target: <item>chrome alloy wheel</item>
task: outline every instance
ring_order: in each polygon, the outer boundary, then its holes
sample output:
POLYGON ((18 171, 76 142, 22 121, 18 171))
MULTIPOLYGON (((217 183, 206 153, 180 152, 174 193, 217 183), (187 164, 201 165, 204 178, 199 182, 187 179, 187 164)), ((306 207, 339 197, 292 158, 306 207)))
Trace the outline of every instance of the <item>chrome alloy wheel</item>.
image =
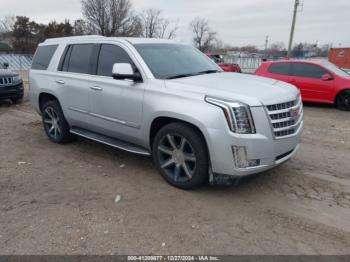
POLYGON ((45 128, 49 136, 53 138, 53 139, 57 139, 61 134, 60 120, 57 113, 54 109, 53 107, 47 107, 44 112, 44 122, 45 128))
POLYGON ((196 157, 193 148, 189 142, 183 136, 176 134, 168 134, 161 139, 157 149, 158 149, 158 157, 160 166, 165 172, 169 178, 176 182, 185 182, 191 180, 195 172, 196 166, 196 157))

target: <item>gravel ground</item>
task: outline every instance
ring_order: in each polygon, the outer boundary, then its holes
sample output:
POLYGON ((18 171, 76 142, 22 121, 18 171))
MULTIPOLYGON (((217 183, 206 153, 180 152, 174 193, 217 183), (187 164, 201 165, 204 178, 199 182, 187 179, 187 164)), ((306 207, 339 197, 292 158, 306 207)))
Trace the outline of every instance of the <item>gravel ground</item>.
POLYGON ((19 105, 1 104, 0 110, 0 254, 178 254, 350 254, 350 113, 338 111, 332 107, 309 105, 305 107, 305 128, 300 152, 289 162, 273 170, 247 180, 241 186, 221 187, 207 187, 194 191, 181 191, 166 184, 157 172, 149 158, 137 156, 82 139, 70 144, 62 146, 50 143, 44 133, 40 119, 27 101, 19 105))

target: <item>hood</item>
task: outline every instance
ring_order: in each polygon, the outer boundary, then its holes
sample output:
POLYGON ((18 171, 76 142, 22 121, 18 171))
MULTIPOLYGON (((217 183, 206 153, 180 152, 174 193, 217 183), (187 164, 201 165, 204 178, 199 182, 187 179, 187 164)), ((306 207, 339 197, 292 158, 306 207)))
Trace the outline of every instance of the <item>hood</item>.
POLYGON ((0 77, 11 77, 19 75, 15 72, 7 69, 6 69, 0 69, 0 77))
POLYGON ((251 106, 256 106, 276 104, 285 102, 295 100, 300 91, 297 88, 290 84, 267 78, 250 75, 231 73, 223 73, 209 74, 170 80, 166 80, 166 84, 167 88, 176 89, 189 92, 199 93, 205 96, 206 95, 245 103, 251 106))

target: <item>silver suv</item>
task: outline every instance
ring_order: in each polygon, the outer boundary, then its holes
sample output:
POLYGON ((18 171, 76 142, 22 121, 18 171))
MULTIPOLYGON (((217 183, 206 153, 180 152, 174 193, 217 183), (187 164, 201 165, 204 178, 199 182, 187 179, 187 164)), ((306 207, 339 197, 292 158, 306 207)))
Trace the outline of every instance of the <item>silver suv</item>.
POLYGON ((87 36, 53 39, 48 40, 39 46, 35 55, 30 75, 30 98, 37 111, 41 114, 45 131, 51 141, 59 144, 69 142, 74 134, 137 154, 153 156, 154 163, 165 180, 176 187, 187 189, 198 187, 220 175, 224 177, 240 177, 268 170, 284 162, 293 156, 299 148, 299 140, 303 127, 303 110, 299 91, 292 85, 261 77, 224 72, 206 56, 193 47, 168 40, 125 38, 107 38, 99 36, 87 36))

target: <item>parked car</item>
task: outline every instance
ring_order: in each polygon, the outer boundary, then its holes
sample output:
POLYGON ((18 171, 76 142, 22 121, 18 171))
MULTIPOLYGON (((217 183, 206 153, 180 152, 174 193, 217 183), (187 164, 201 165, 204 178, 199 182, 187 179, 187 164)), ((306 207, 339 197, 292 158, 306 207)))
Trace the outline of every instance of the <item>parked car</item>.
POLYGON ((0 67, 0 100, 5 100, 10 99, 13 103, 17 103, 23 99, 24 90, 23 86, 23 82, 21 78, 18 73, 12 71, 7 69, 9 64, 5 63, 0 67))
POLYGON ((299 91, 292 85, 254 76, 225 73, 212 61, 198 50, 190 46, 166 40, 127 38, 108 38, 97 36, 49 39, 39 46, 35 54, 30 72, 30 98, 34 107, 41 115, 45 132, 52 142, 60 144, 70 141, 72 134, 80 136, 140 155, 152 155, 155 164, 161 174, 170 184, 183 189, 195 188, 222 175, 235 178, 268 170, 290 159, 298 150, 300 137, 303 127, 303 111, 299 91))
POLYGON ((256 75, 263 76, 290 83, 300 89, 303 101, 335 104, 340 110, 350 110, 350 74, 333 64, 327 61, 312 61, 288 60, 286 61, 280 61, 266 62, 261 65, 256 72, 256 75))
POLYGON ((221 69, 222 69, 226 72, 233 72, 242 73, 242 71, 239 65, 237 64, 233 64, 225 63, 222 55, 216 54, 207 53, 206 55, 210 58, 217 64, 219 65, 221 69))

